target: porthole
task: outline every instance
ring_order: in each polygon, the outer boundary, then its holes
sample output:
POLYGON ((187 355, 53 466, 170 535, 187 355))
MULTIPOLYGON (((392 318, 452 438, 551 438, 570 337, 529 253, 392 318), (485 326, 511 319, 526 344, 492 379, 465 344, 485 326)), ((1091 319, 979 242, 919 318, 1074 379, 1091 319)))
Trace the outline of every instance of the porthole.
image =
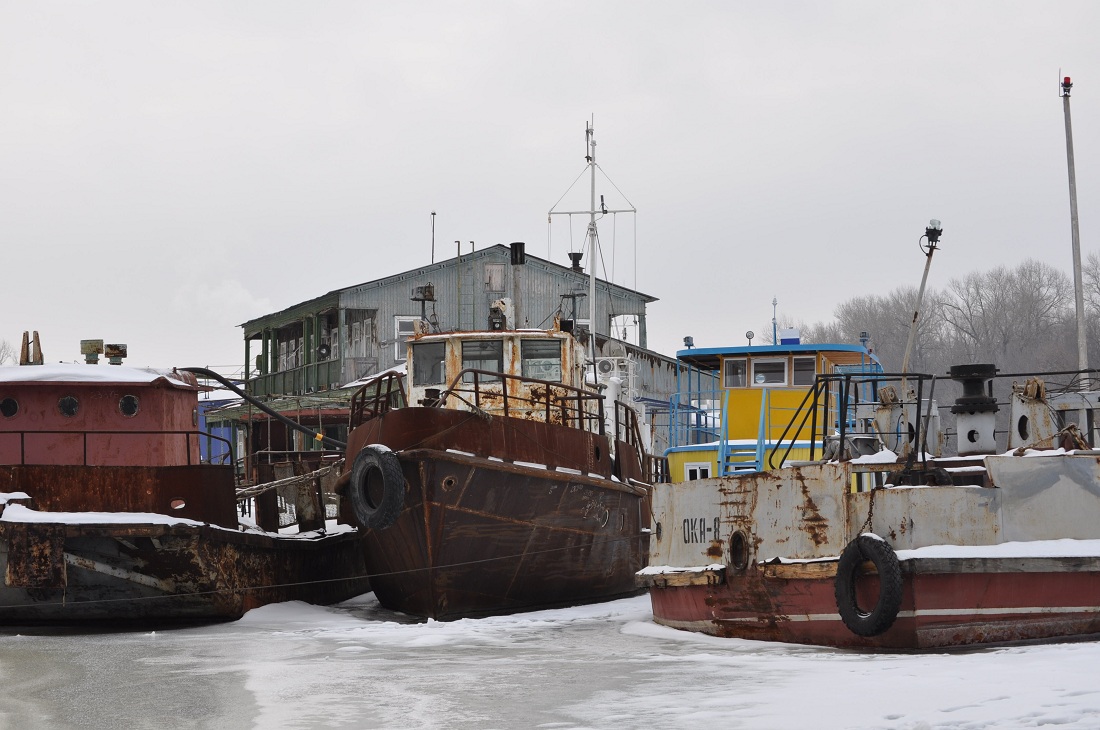
POLYGON ((119 402, 119 409, 123 416, 132 417, 138 413, 139 409, 139 402, 137 397, 133 395, 124 395, 119 402))
POLYGON ((1020 438, 1026 441, 1029 437, 1029 421, 1027 416, 1021 416, 1018 422, 1017 427, 1020 438))
POLYGON ((178 510, 182 509, 186 506, 186 502, 182 499, 175 499, 170 502, 170 507, 174 510, 178 510))
POLYGON ((66 417, 74 417, 79 412, 79 401, 74 396, 64 396, 58 402, 58 408, 60 413, 66 417))
POLYGON ((748 566, 749 558, 749 547, 745 536, 742 531, 738 530, 732 534, 730 541, 730 564, 736 571, 743 571, 748 566))
POLYGON ((12 418, 18 413, 19 407, 18 402, 14 399, 9 397, 2 400, 0 400, 0 414, 7 418, 12 418))

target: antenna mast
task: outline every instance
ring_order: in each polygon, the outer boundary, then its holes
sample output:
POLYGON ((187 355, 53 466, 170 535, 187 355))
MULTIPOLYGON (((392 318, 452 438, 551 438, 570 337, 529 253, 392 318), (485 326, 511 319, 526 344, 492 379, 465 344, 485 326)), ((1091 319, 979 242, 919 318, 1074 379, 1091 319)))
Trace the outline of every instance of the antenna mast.
MULTIPOLYGON (((636 214, 636 209, 632 207, 623 209, 611 210, 607 208, 602 195, 597 208, 596 189, 596 160, 595 156, 596 144, 594 137, 594 119, 586 123, 586 164, 590 182, 589 209, 581 211, 559 211, 551 208, 547 216, 560 215, 587 215, 589 219, 587 228, 589 289, 588 295, 589 330, 592 334, 594 359, 595 335, 599 329, 606 329, 605 334, 610 335, 610 322, 604 323, 602 327, 597 327, 596 307, 596 271, 598 236, 597 227, 597 215, 602 216, 609 214, 626 213, 636 214)), ((574 183, 583 175, 583 171, 574 183)))
POLYGON ((589 214, 590 218, 587 235, 589 242, 589 291, 588 295, 589 313, 589 325, 592 339, 591 350, 593 362, 595 362, 596 312, 595 286, 597 233, 596 222, 595 194, 595 174, 596 166, 595 159, 596 143, 594 137, 594 118, 586 124, 587 161, 590 172, 590 205, 589 214))
MULTIPOLYGON (((1078 368, 1083 371, 1088 369, 1088 358, 1083 296, 1083 290, 1075 172, 1070 106, 1070 91, 1072 87, 1071 77, 1066 76, 1061 83, 1065 122, 1070 206, 1073 267, 1075 294, 1078 354, 1078 368)), ((1082 430, 1087 429, 1086 425, 1081 423, 1082 430)), ((1084 387, 1090 387, 1087 382, 1084 387)))

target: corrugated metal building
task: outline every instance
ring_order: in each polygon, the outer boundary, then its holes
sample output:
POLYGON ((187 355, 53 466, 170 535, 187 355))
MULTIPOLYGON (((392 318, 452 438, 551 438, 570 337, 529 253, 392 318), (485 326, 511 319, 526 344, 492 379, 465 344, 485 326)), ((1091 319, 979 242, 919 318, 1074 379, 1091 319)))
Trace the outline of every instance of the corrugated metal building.
MULTIPOLYGON (((246 345, 245 354, 249 393, 276 400, 320 394, 405 362, 405 341, 414 333, 414 323, 424 318, 432 331, 487 330, 491 304, 504 297, 513 301, 514 317, 508 328, 552 328, 555 317, 587 321, 588 275, 577 266, 564 266, 526 254, 522 243, 489 247, 417 269, 338 290, 242 324, 246 345)), ((676 361, 646 349, 646 306, 657 298, 597 279, 595 316, 597 352, 605 369, 617 368, 630 379, 635 397, 645 403, 651 416, 667 411, 669 399, 676 390, 676 361), (607 336, 620 329, 622 318, 629 318, 637 333, 636 344, 607 336)), ((664 426, 653 429, 656 447, 668 445, 664 426)))

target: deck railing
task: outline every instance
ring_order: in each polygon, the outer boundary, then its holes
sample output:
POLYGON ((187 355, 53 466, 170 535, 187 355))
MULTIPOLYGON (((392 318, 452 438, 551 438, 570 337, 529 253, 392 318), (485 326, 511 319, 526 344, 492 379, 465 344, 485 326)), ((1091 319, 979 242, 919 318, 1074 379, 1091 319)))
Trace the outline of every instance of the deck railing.
POLYGON ((604 434, 604 398, 599 394, 556 382, 478 369, 463 369, 454 379, 449 387, 439 395, 438 403, 445 406, 449 399, 456 399, 474 410, 492 414, 529 416, 540 412, 546 422, 560 424, 597 433, 604 434))
POLYGON ((366 421, 382 415, 390 410, 407 406, 407 400, 402 375, 394 372, 387 372, 376 378, 371 380, 353 394, 351 402, 349 420, 350 429, 354 429, 366 421))

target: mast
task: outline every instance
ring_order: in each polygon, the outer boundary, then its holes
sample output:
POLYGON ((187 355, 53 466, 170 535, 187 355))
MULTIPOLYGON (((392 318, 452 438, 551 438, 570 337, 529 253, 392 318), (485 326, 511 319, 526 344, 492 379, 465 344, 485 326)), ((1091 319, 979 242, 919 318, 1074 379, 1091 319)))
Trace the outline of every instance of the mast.
MULTIPOLYGON (((1070 105, 1071 78, 1067 76, 1063 79, 1061 86, 1064 110, 1070 207, 1072 252, 1075 295, 1078 354, 1078 368, 1083 371, 1088 369, 1088 359, 1083 294, 1080 242, 1074 157, 1070 105)), ((1085 424, 1080 425, 1085 429, 1085 424)))
MULTIPOLYGON (((595 157, 596 143, 594 137, 594 119, 586 124, 587 161, 590 173, 590 200, 588 234, 589 244, 589 290, 588 294, 590 341, 590 356, 594 369, 596 361, 596 279, 595 275, 597 238, 595 196, 595 172, 596 168, 595 157)), ((593 372, 594 377, 598 377, 595 368, 593 372)))
POLYGON ((596 265, 598 253, 598 237, 597 222, 598 218, 608 214, 627 213, 637 213, 634 207, 609 211, 601 195, 597 208, 596 189, 596 171, 597 167, 595 155, 596 143, 594 136, 594 119, 586 123, 586 164, 590 182, 589 201, 589 209, 581 211, 559 211, 552 208, 547 215, 588 215, 588 221, 586 237, 588 245, 588 302, 590 345, 590 354, 594 368, 596 359, 596 335, 599 329, 605 329, 605 335, 610 336, 610 323, 603 323, 602 327, 597 327, 596 285, 596 265))

